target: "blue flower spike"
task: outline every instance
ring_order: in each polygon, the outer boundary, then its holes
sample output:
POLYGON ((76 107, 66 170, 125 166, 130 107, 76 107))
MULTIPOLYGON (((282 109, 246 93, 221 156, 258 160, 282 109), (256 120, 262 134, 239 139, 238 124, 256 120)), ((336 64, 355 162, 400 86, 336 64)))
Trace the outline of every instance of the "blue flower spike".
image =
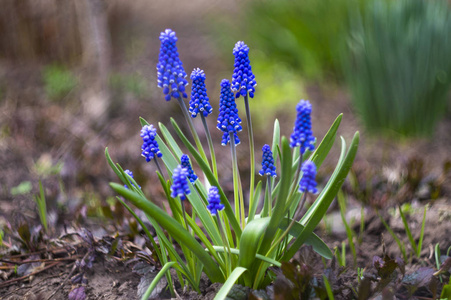
POLYGON ((187 169, 188 173, 188 178, 191 183, 194 183, 197 179, 198 177, 194 172, 191 165, 188 155, 184 154, 181 157, 181 166, 186 169, 187 169))
POLYGON ((220 101, 219 114, 217 122, 217 128, 224 132, 221 143, 223 146, 227 145, 230 141, 230 137, 229 133, 233 133, 234 135, 236 145, 240 144, 240 140, 237 135, 237 132, 242 131, 241 120, 238 115, 238 110, 236 104, 234 95, 229 80, 223 79, 221 83, 220 101))
POLYGON ((272 151, 271 150, 269 145, 265 144, 262 149, 263 153, 262 156, 262 168, 259 173, 259 175, 263 176, 267 175, 268 176, 276 177, 277 176, 276 172, 276 168, 274 164, 274 160, 272 151))
POLYGON ((205 117, 212 113, 212 107, 210 104, 206 89, 205 82, 206 76, 203 70, 197 68, 192 71, 190 78, 193 82, 191 92, 191 99, 189 105, 189 112, 191 113, 191 117, 194 118, 200 113, 205 117))
POLYGON ((188 176, 189 174, 187 169, 182 167, 183 166, 179 165, 174 169, 172 179, 173 179, 173 183, 171 186, 171 197, 175 198, 180 197, 181 200, 185 200, 187 194, 188 196, 191 192, 188 183, 188 176))
POLYGON ((318 192, 317 187, 316 189, 317 184, 315 179, 317 171, 316 165, 312 161, 308 160, 303 163, 302 166, 301 170, 303 174, 299 184, 299 191, 303 193, 308 192, 315 194, 318 192))
POLYGON ((208 203, 207 207, 212 215, 216 215, 218 211, 221 211, 224 207, 224 205, 220 203, 220 197, 218 192, 218 188, 214 186, 211 186, 208 193, 208 203))
POLYGON ((141 148, 142 152, 142 156, 145 157, 146 161, 149 162, 156 156, 157 157, 162 157, 162 153, 160 151, 159 146, 155 138, 156 138, 156 130, 153 125, 146 125, 142 127, 140 136, 141 136, 143 140, 143 144, 141 148))
POLYGON ((167 29, 160 34, 161 47, 160 48, 159 59, 157 66, 158 87, 163 89, 166 101, 170 101, 172 97, 176 99, 182 97, 187 99, 187 95, 185 91, 185 86, 189 83, 186 79, 187 75, 183 67, 183 65, 179 57, 178 50, 176 44, 177 40, 176 33, 170 29, 167 29))
POLYGON ((300 153, 303 154, 307 149, 313 152, 315 145, 314 147, 315 138, 312 131, 311 116, 312 106, 308 100, 302 100, 296 105, 297 115, 294 127, 290 139, 290 147, 294 148, 295 147, 300 146, 300 153))
POLYGON ((236 98, 239 98, 241 96, 245 96, 248 92, 251 99, 254 97, 255 87, 257 84, 250 64, 249 55, 249 48, 244 42, 240 41, 235 44, 233 51, 235 58, 234 67, 234 71, 232 77, 232 90, 236 92, 236 98))
MULTIPOLYGON (((124 171, 124 173, 132 178, 134 178, 132 171, 131 171, 127 169, 127 170, 124 171)), ((123 186, 128 189, 128 186, 126 185, 123 186)), ((139 188, 142 188, 140 187, 142 186, 138 185, 139 188)), ((134 186, 134 184, 131 185, 134 186)))

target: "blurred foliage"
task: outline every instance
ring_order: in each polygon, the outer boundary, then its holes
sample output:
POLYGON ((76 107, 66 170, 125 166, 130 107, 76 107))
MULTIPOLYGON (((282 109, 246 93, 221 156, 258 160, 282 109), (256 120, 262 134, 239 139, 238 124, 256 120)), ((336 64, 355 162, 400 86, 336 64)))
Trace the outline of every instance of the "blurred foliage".
POLYGON ((451 18, 449 4, 444 1, 407 0, 393 1, 378 0, 368 4, 364 12, 356 15, 352 20, 350 37, 348 41, 349 55, 344 58, 344 69, 354 102, 361 115, 362 120, 370 131, 393 133, 404 136, 431 134, 446 110, 448 93, 451 81, 451 60, 448 55, 451 51, 451 18))
MULTIPOLYGON (((276 114, 286 112, 287 107, 294 107, 299 101, 299 95, 307 96, 304 87, 304 83, 299 74, 295 72, 287 65, 280 63, 271 63, 263 53, 259 52, 254 53, 252 60, 252 66, 254 73, 259 75, 256 78, 258 85, 256 91, 256 98, 258 98, 258 105, 251 105, 250 108, 252 113, 253 121, 258 128, 261 128, 260 132, 267 132, 272 129, 273 123, 267 121, 273 119, 276 114)), ((242 101, 238 101, 238 105, 242 104, 239 109, 244 113, 244 106, 242 101)))
POLYGON ((110 75, 109 84, 115 95, 120 95, 121 98, 125 94, 129 93, 138 98, 142 97, 147 94, 147 81, 142 75, 138 74, 130 74, 114 73, 110 75))
POLYGON ((30 193, 32 189, 32 185, 30 181, 22 181, 18 186, 14 187, 11 188, 10 192, 12 196, 29 194, 30 193))
POLYGON ((340 76, 340 58, 338 54, 343 48, 349 22, 350 8, 360 7, 365 0, 325 0, 321 1, 313 0, 293 1, 289 0, 271 1, 249 1, 246 11, 245 26, 248 30, 248 34, 252 37, 252 47, 266 53, 272 61, 287 63, 308 79, 319 80, 323 79, 336 78, 340 76))
POLYGON ((69 70, 66 67, 58 65, 51 65, 44 68, 43 75, 43 79, 47 96, 52 100, 57 101, 61 100, 69 94, 78 84, 78 80, 76 76, 69 70))

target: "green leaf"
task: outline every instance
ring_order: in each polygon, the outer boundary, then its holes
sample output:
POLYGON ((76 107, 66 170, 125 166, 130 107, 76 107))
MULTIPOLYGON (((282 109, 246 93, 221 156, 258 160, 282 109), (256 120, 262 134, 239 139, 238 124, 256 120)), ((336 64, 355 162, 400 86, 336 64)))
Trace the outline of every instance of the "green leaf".
POLYGON ((259 181, 256 187, 254 197, 254 201, 252 207, 249 208, 248 218, 248 222, 252 221, 254 218, 259 201, 260 196, 262 188, 262 183, 263 182, 259 181))
POLYGON ((156 205, 134 192, 127 189, 121 185, 114 183, 110 183, 110 185, 116 192, 130 201, 137 207, 156 220, 164 229, 168 231, 170 235, 176 239, 178 243, 184 245, 191 250, 196 257, 204 264, 205 268, 204 267, 205 272, 212 282, 223 282, 224 278, 216 262, 205 252, 203 247, 176 221, 156 205))
MULTIPOLYGON (((305 225, 304 229, 281 259, 283 261, 288 261, 297 251, 311 234, 323 217, 345 180, 355 158, 358 149, 359 141, 359 133, 356 132, 344 160, 340 162, 331 178, 323 191, 312 206, 310 210, 306 213, 306 215, 310 212, 310 217, 304 218, 301 222, 305 225)), ((342 154, 346 144, 342 137, 343 148, 342 146, 342 154)))
MULTIPOLYGON (((273 265, 277 267, 281 267, 281 263, 276 260, 273 259, 256 253, 255 258, 264 261, 273 265)), ((213 246, 213 249, 218 252, 224 252, 230 250, 231 253, 237 255, 241 254, 240 253, 240 250, 235 248, 226 249, 226 251, 223 246, 213 246)))
MULTIPOLYGON (((312 234, 305 239, 305 244, 312 246, 314 251, 321 255, 323 257, 330 260, 333 256, 332 252, 325 242, 320 239, 315 233, 310 233, 312 234)), ((301 234, 305 227, 301 224, 299 222, 295 222, 289 232, 290 236, 296 237, 301 234)), ((284 221, 280 225, 280 229, 285 230, 289 225, 292 219, 284 218, 284 221)))
POLYGON ((215 300, 225 300, 229 292, 232 288, 235 283, 244 272, 248 270, 242 267, 236 267, 233 271, 229 276, 227 280, 218 292, 214 299, 215 300))
POLYGON ((171 117, 171 122, 177 134, 184 144, 188 149, 204 173, 207 178, 211 186, 216 186, 220 195, 221 203, 225 206, 224 211, 238 239, 240 238, 242 231, 238 222, 235 217, 231 206, 226 196, 219 183, 215 177, 208 164, 203 160, 201 156, 194 147, 188 140, 184 135, 175 121, 171 117))
POLYGON ((288 195, 292 177, 291 170, 291 152, 287 138, 283 136, 281 147, 282 146, 281 153, 282 151, 281 159, 282 171, 281 169, 280 189, 276 199, 276 204, 273 210, 273 213, 271 217, 270 222, 264 235, 261 247, 257 253, 264 255, 270 247, 282 219, 285 214, 285 206, 288 195))
POLYGON ((343 114, 340 114, 336 119, 315 151, 312 156, 311 159, 315 164, 318 169, 320 167, 330 151, 334 143, 336 137, 337 131, 342 119, 343 114))
MULTIPOLYGON (((240 241, 240 252, 239 256, 238 265, 247 269, 250 269, 250 267, 255 260, 255 258, 258 248, 259 243, 262 236, 265 232, 270 222, 270 218, 269 217, 265 218, 261 218, 255 219, 247 224, 242 234, 240 241)), ((250 276, 246 276, 245 279, 246 286, 250 286, 252 283, 252 279, 250 276)))
POLYGON ((161 279, 169 268, 173 266, 177 262, 167 262, 154 278, 144 294, 143 295, 141 299, 142 300, 147 300, 150 296, 152 292, 155 288, 157 285, 157 284, 161 279))

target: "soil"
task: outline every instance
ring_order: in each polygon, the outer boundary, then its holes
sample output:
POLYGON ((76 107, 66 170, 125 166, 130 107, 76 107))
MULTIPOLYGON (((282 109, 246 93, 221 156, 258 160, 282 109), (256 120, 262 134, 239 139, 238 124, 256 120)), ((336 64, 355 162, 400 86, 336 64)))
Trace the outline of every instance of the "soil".
MULTIPOLYGON (((145 192, 159 198, 163 193, 151 166, 140 160, 139 115, 155 122, 169 123, 169 116, 181 121, 183 117, 175 103, 162 103, 161 91, 156 88, 155 70, 158 48, 157 37, 162 28, 171 27, 178 32, 180 49, 184 49, 182 58, 188 70, 201 64, 208 76, 207 89, 213 94, 219 94, 216 84, 231 68, 207 34, 206 22, 219 7, 204 5, 203 1, 190 2, 189 9, 164 10, 159 2, 146 5, 141 2, 132 9, 132 15, 143 22, 135 37, 141 39, 147 50, 130 62, 125 59, 124 51, 115 51, 113 69, 119 72, 138 71, 147 81, 149 87, 145 96, 126 94, 122 99, 113 99, 105 124, 97 124, 82 114, 78 98, 81 91, 74 91, 58 103, 47 98, 41 79, 42 63, 30 62, 23 64, 0 61, 0 83, 6 88, 0 101, 0 182, 0 228, 13 229, 24 223, 39 225, 39 218, 33 196, 38 193, 38 181, 42 180, 46 195, 52 238, 60 237, 68 228, 77 231, 83 227, 93 232, 97 240, 124 231, 129 235, 133 222, 129 216, 113 209, 111 218, 103 208, 108 206, 106 199, 114 197, 107 183, 117 181, 104 159, 104 148, 108 146, 113 159, 132 171, 145 192), (11 188, 29 180, 33 186, 30 192, 12 195, 11 188), (153 11, 165 11, 150 20, 146 17, 153 11), (64 164, 58 172, 52 170, 59 162, 64 164), (121 215, 124 223, 117 225, 116 215, 121 215)), ((417 158, 421 159, 423 185, 440 177, 445 162, 451 160, 451 118, 449 114, 439 125, 433 136, 426 139, 404 140, 400 142, 367 134, 357 116, 343 87, 324 87, 310 82, 306 94, 298 97, 308 98, 314 103, 313 128, 318 137, 324 136, 335 117, 341 113, 345 115, 339 132, 348 142, 357 129, 361 134, 360 148, 353 170, 362 185, 378 180, 373 193, 364 200, 347 182, 345 191, 349 192, 348 219, 355 219, 355 231, 359 231, 360 206, 365 202, 365 228, 361 244, 357 244, 357 267, 371 269, 374 256, 383 256, 383 246, 390 257, 401 256, 398 245, 386 231, 375 212, 377 208, 384 219, 409 248, 409 243, 399 215, 390 211, 399 203, 411 203, 414 212, 408 217, 414 238, 419 239, 423 207, 429 205, 421 261, 414 258, 407 268, 413 271, 422 266, 435 267, 433 248, 438 242, 443 254, 451 244, 451 188, 449 176, 443 178, 438 196, 432 199, 430 190, 423 196, 419 195, 419 187, 412 189, 393 188, 391 194, 385 191, 397 185, 388 181, 405 175, 409 162, 417 158)), ((137 292, 140 278, 132 269, 134 264, 126 264, 118 259, 106 259, 100 255, 86 274, 85 291, 88 299, 138 299, 137 292)), ((60 263, 35 275, 0 288, 0 299, 46 299, 55 291, 54 299, 66 299, 73 286, 69 281, 59 288, 63 280, 70 277, 74 261, 60 263)), ((324 226, 317 233, 325 239, 330 247, 341 247, 342 241, 348 242, 335 203, 330 210, 332 230, 324 226)), ((204 281, 203 295, 178 291, 183 299, 212 299, 219 286, 204 281)), ((282 133, 289 136, 294 118, 289 112, 281 112, 276 115, 281 122, 282 133)), ((327 179, 338 155, 337 144, 320 171, 320 177, 327 179)), ((231 190, 231 169, 228 160, 222 160, 220 167, 225 189, 231 190)), ((238 150, 241 171, 247 172, 247 140, 243 138, 243 143, 238 150)), ((348 286, 355 284, 355 271, 349 269, 344 284, 348 286)), ((0 269, 0 284, 17 277, 12 274, 7 275, 0 269)), ((217 147, 217 157, 228 157, 229 149, 217 147)), ((143 249, 145 241, 137 235, 133 237, 138 249, 143 249)), ((8 236, 4 243, 12 248, 18 241, 8 236)), ((257 144, 267 143, 263 134, 257 134, 257 144)), ((233 14, 239 8, 227 6, 226 13, 233 14)), ((213 130, 213 139, 220 140, 220 132, 213 130)), ((351 263, 352 257, 348 247, 347 261, 351 263)), ((210 129, 214 127, 214 120, 209 120, 210 129)), ((218 100, 211 97, 214 107, 218 100)), ((4 260, 11 256, 0 254, 4 260)), ((163 293, 162 298, 171 297, 163 293)))

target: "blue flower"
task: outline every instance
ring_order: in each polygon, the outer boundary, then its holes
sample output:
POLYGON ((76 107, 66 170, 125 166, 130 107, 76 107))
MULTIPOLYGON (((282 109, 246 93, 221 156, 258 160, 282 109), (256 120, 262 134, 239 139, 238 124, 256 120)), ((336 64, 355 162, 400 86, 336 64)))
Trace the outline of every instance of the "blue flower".
POLYGON ((162 153, 161 153, 157 142, 155 138, 156 136, 156 130, 153 125, 146 125, 142 127, 140 136, 141 136, 143 140, 143 144, 141 148, 142 152, 142 156, 145 157, 147 162, 149 162, 155 157, 153 156, 162 157, 162 153))
POLYGON ((219 114, 217 122, 217 128, 224 132, 222 139, 222 145, 226 145, 230 142, 230 138, 229 133, 233 133, 235 138, 235 144, 238 145, 240 141, 236 133, 242 130, 241 121, 238 115, 238 109, 237 109, 234 95, 231 89, 230 81, 224 78, 221 83, 220 101, 219 114))
POLYGON ((237 92, 236 97, 238 99, 240 95, 244 96, 248 93, 251 98, 255 97, 254 96, 255 88, 256 84, 255 77, 252 71, 248 54, 249 54, 249 47, 241 41, 240 41, 235 44, 233 51, 235 58, 234 67, 234 71, 232 77, 232 90, 237 92))
POLYGON ((181 163, 182 167, 187 169, 188 173, 188 177, 191 183, 194 183, 197 179, 198 178, 197 175, 195 175, 191 165, 190 162, 188 155, 184 154, 181 157, 181 163))
POLYGON ((158 87, 163 88, 163 92, 165 96, 165 100, 167 101, 171 100, 171 96, 176 99, 182 97, 187 98, 187 95, 185 91, 185 87, 188 83, 186 79, 185 79, 187 75, 183 67, 183 65, 180 59, 176 45, 177 39, 175 32, 170 29, 167 29, 160 34, 161 47, 160 48, 159 59, 157 66, 158 87))
MULTIPOLYGON (((134 178, 132 171, 131 171, 127 169, 127 170, 124 171, 124 173, 132 178, 134 178)), ((123 186, 128 189, 128 186, 126 185, 123 186)), ((142 186, 138 185, 139 188, 142 188, 140 187, 142 186)), ((134 184, 131 185, 134 186, 134 184)))
POLYGON ((188 170, 180 165, 179 165, 174 169, 173 173, 173 177, 172 175, 173 182, 171 186, 171 197, 175 198, 180 197, 181 200, 185 200, 187 194, 188 196, 191 192, 189 188, 188 182, 187 177, 188 179, 188 170))
POLYGON ((262 168, 259 173, 262 176, 266 175, 276 177, 277 175, 275 171, 276 171, 276 166, 275 168, 273 154, 271 150, 269 145, 265 144, 262 149, 263 153, 262 158, 262 168))
POLYGON ((303 174, 299 184, 299 191, 303 193, 307 191, 314 194, 318 193, 317 188, 316 189, 317 184, 315 179, 317 170, 316 169, 316 165, 311 161, 305 161, 302 165, 301 169, 302 173, 303 174))
POLYGON ((198 68, 193 70, 190 77, 193 81, 191 92, 191 99, 189 105, 189 111, 194 119, 200 111, 206 118, 213 110, 209 102, 209 98, 208 98, 206 89, 205 82, 206 77, 204 71, 198 68))
POLYGON ((224 205, 220 203, 220 197, 218 192, 218 188, 214 186, 211 186, 209 190, 208 197, 208 203, 207 207, 211 213, 212 215, 216 215, 218 211, 221 211, 224 207, 224 205))
POLYGON ((294 127, 290 139, 290 147, 294 148, 295 147, 300 146, 300 150, 301 154, 304 154, 305 150, 314 150, 314 146, 315 138, 311 129, 312 126, 311 121, 311 115, 312 107, 308 100, 302 100, 296 105, 297 115, 294 127))

